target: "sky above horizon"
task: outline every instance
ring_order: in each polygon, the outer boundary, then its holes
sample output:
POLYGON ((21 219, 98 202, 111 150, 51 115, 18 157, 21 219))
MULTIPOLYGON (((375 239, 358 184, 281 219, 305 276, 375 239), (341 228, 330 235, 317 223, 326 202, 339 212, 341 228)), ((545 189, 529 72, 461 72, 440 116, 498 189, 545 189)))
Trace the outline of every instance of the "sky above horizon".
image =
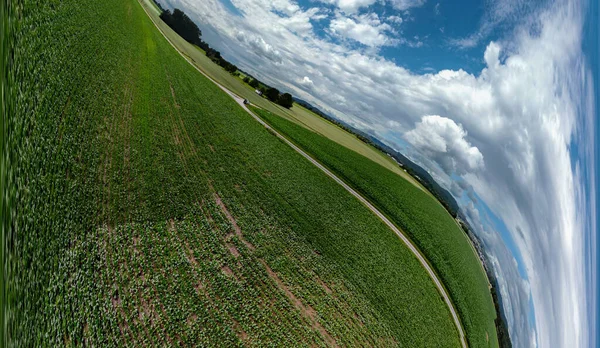
POLYGON ((182 8, 201 28, 204 40, 220 51, 224 57, 261 80, 309 102, 344 121, 375 136, 422 165, 455 196, 483 244, 498 279, 514 347, 595 347, 597 318, 596 198, 597 98, 598 55, 597 46, 598 4, 581 0, 532 1, 518 0, 485 1, 383 0, 157 0, 166 8, 182 8))

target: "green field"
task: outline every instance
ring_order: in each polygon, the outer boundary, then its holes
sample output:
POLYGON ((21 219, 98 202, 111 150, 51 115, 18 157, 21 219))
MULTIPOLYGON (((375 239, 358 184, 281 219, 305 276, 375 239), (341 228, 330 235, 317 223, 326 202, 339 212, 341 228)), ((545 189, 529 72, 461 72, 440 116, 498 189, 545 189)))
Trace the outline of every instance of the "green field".
POLYGON ((152 0, 140 0, 141 5, 148 9, 148 14, 172 44, 198 68, 213 79, 232 92, 258 106, 321 134, 333 140, 350 149, 367 157, 401 176, 426 191, 416 180, 402 170, 394 160, 372 147, 363 142, 355 136, 297 104, 288 109, 271 102, 255 93, 253 88, 243 82, 241 78, 232 75, 206 57, 204 51, 184 40, 161 20, 152 0))
POLYGON ((253 107, 253 111, 277 130, 283 134, 337 174, 366 197, 408 234, 430 262, 445 284, 458 310, 471 347, 497 346, 496 331, 494 321, 496 315, 486 275, 466 235, 439 203, 398 176, 366 158, 328 139, 264 110, 253 107))
POLYGON ((19 8, 20 24, 9 78, 19 83, 10 92, 16 103, 6 126, 10 136, 6 141, 11 152, 8 173, 14 210, 9 217, 7 274, 8 342, 22 346, 218 345, 378 346, 459 347, 458 336, 448 310, 432 282, 415 257, 389 229, 350 194, 255 121, 228 96, 185 61, 160 34, 136 0, 109 0, 87 4, 73 1, 27 2, 19 8))
POLYGON ((177 48, 192 60, 197 67, 230 90, 268 111, 260 113, 262 117, 323 163, 373 202, 400 227, 407 233, 432 264, 448 288, 462 320, 471 346, 497 346, 496 332, 494 322, 496 315, 489 289, 487 278, 476 253, 466 235, 438 202, 415 179, 408 175, 391 159, 330 122, 296 104, 288 110, 257 96, 250 87, 205 57, 203 52, 183 40, 158 19, 156 22, 177 48), (414 189, 415 185, 427 194, 414 189), (272 113, 282 118, 271 117, 272 113), (196 57, 198 50, 202 54, 196 57))

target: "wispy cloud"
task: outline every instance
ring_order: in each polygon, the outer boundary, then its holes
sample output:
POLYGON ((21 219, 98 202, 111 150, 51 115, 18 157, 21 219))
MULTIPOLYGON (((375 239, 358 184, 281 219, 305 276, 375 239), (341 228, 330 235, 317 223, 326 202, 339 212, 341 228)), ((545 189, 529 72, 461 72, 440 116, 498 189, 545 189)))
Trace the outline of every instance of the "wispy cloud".
POLYGON ((539 19, 537 15, 543 3, 524 0, 502 0, 498 1, 488 1, 486 7, 484 15, 480 21, 479 28, 474 32, 464 37, 453 38, 449 39, 449 45, 463 49, 476 47, 487 39, 494 32, 498 29, 512 28, 525 21, 534 21, 539 19))

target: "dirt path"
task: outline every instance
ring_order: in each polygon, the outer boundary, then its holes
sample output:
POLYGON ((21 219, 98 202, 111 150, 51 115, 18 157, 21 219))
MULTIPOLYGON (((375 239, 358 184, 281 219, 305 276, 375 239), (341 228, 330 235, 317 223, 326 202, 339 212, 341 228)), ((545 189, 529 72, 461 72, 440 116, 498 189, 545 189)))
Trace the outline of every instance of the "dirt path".
POLYGON ((192 62, 180 51, 176 47, 162 31, 144 6, 141 2, 140 4, 150 19, 163 36, 180 55, 193 67, 235 100, 238 104, 258 122, 318 168, 340 185, 361 202, 393 231, 404 243, 420 262, 434 283, 444 300, 451 313, 453 320, 458 331, 462 347, 467 348, 466 340, 463 328, 457 313, 448 293, 442 283, 429 264, 426 259, 417 248, 400 229, 396 226, 382 213, 365 198, 333 173, 274 129, 249 109, 244 103, 244 99, 238 96, 221 85, 206 74, 192 62))

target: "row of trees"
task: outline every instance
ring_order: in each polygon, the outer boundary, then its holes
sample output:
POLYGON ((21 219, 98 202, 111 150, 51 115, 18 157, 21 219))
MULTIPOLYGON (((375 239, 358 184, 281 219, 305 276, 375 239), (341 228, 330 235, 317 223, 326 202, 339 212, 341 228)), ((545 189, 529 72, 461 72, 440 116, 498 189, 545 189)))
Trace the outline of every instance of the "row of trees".
POLYGON ((248 75, 244 78, 244 82, 248 84, 252 87, 262 92, 265 97, 271 101, 276 103, 286 108, 291 108, 293 105, 293 98, 291 94, 287 93, 281 94, 278 89, 267 85, 248 75))
MULTIPOLYGON (((201 39, 202 33, 198 26, 180 9, 175 8, 172 12, 164 9, 160 16, 163 21, 184 39, 190 43, 199 47, 205 51, 206 56, 232 74, 236 74, 238 70, 237 66, 229 62, 222 57, 220 52, 211 47, 201 39)), ((278 90, 263 83, 254 78, 248 76, 243 80, 254 88, 261 90, 264 96, 271 101, 287 108, 291 108, 293 104, 293 99, 290 93, 285 93, 281 94, 278 90)))
POLYGON ((237 66, 227 61, 221 56, 220 52, 210 47, 208 43, 204 42, 201 38, 202 34, 199 28, 184 12, 176 8, 173 11, 165 10, 161 13, 160 18, 170 27, 184 39, 190 43, 195 45, 204 50, 207 56, 214 62, 219 65, 232 74, 238 70, 237 66))
POLYGON ((190 43, 197 45, 200 45, 202 42, 201 37, 202 33, 196 24, 182 11, 178 9, 174 9, 173 12, 165 10, 161 13, 160 18, 170 27, 183 38, 190 43))
POLYGON ((198 46, 203 49, 208 57, 214 62, 222 67, 227 71, 232 74, 236 73, 238 71, 238 67, 226 60, 221 56, 220 52, 210 47, 207 43, 203 42, 203 46, 198 46))

